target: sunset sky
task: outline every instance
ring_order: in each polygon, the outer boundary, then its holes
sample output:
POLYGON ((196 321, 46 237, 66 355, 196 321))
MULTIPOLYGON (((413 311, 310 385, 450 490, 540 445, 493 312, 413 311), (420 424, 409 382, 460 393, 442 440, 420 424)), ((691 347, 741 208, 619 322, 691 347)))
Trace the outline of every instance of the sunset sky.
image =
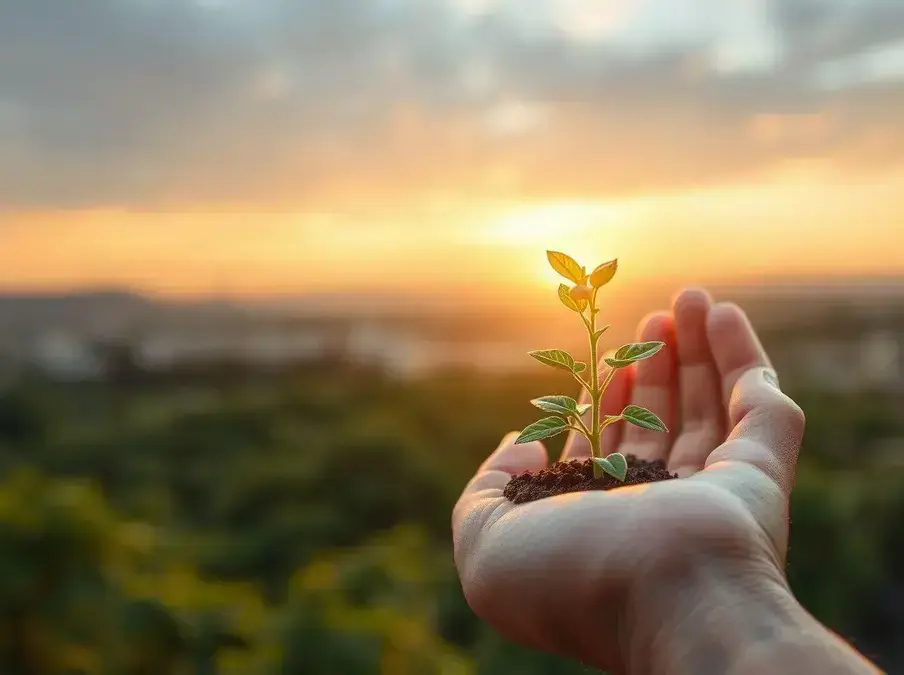
POLYGON ((794 275, 890 274, 904 269, 904 2, 893 0, 0 0, 0 287, 12 290, 123 286, 167 294, 253 294, 535 285, 551 282, 542 253, 548 247, 564 249, 590 265, 618 255, 626 279, 673 278, 688 281, 794 275))

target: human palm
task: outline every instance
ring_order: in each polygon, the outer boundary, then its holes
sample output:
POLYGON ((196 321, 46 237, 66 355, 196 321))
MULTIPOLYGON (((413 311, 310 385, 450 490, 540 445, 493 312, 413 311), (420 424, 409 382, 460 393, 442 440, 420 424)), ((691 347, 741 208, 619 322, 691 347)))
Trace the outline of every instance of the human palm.
MULTIPOLYGON (((477 614, 514 642, 579 659, 597 667, 625 671, 638 649, 648 649, 658 630, 658 606, 684 600, 690 580, 700 575, 727 576, 737 584, 753 578, 783 587, 783 567, 787 544, 787 504, 803 427, 801 410, 778 390, 769 361, 743 312, 733 305, 715 305, 700 291, 685 291, 676 299, 672 312, 653 315, 642 324, 639 338, 667 343, 661 355, 617 372, 601 405, 605 414, 617 414, 629 402, 654 410, 673 431, 669 435, 613 424, 603 436, 603 453, 618 451, 649 460, 660 459, 683 479, 597 492, 572 493, 515 506, 501 495, 512 474, 544 468, 549 461, 542 443, 513 445, 515 434, 507 436, 466 487, 453 513, 455 559, 467 600, 477 614)), ((576 435, 567 440, 563 460, 590 456, 586 440, 576 435)))

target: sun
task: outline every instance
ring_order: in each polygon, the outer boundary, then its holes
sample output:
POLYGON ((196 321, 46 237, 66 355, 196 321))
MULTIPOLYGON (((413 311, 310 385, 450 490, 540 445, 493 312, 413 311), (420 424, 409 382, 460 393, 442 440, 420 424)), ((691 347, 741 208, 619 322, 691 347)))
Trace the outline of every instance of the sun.
POLYGON ((540 261, 535 265, 529 265, 527 274, 531 284, 547 286, 558 278, 545 262, 545 250, 570 250, 581 263, 590 266, 607 255, 615 256, 613 236, 615 225, 614 209, 609 205, 597 202, 577 201, 568 201, 519 206, 507 211, 492 222, 487 229, 487 234, 492 243, 520 253, 519 257, 540 261), (581 251, 586 251, 587 260, 582 260, 581 251))
POLYGON ((492 237, 501 243, 512 245, 529 245, 575 237, 591 227, 596 227, 611 217, 610 210, 607 205, 591 202, 556 202, 546 204, 522 206, 503 214, 490 227, 492 237))

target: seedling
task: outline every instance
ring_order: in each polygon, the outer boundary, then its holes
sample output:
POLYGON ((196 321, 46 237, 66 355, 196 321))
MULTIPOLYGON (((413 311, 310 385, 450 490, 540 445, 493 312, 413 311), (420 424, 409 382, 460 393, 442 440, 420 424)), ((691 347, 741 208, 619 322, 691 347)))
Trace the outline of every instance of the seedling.
POLYGON ((618 262, 614 260, 601 264, 588 275, 587 270, 565 253, 547 251, 548 262, 558 274, 570 281, 572 285, 560 284, 557 294, 561 303, 580 317, 589 337, 589 377, 582 376, 588 369, 588 364, 577 360, 568 352, 557 349, 534 351, 528 354, 541 363, 570 373, 588 394, 591 403, 580 404, 572 397, 561 395, 547 396, 530 401, 534 406, 552 415, 525 427, 515 443, 524 443, 549 438, 567 431, 573 431, 584 436, 590 444, 595 477, 601 477, 606 473, 621 482, 625 481, 628 466, 626 458, 618 452, 602 457, 601 437, 604 430, 610 425, 620 421, 625 421, 645 429, 666 432, 667 428, 657 415, 643 407, 629 404, 619 415, 600 415, 600 403, 617 370, 654 355, 666 345, 662 342, 644 342, 624 345, 604 361, 610 368, 604 379, 600 380, 598 351, 600 338, 610 326, 599 327, 597 301, 600 289, 612 280, 617 270, 618 262), (590 414, 589 426, 584 419, 589 410, 590 414))

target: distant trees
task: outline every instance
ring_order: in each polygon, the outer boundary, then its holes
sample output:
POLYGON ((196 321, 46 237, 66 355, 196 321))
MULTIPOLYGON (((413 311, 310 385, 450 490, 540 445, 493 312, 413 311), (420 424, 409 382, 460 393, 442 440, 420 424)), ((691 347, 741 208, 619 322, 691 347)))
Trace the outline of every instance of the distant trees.
MULTIPOLYGON (((0 670, 5 675, 331 674, 490 675, 501 671, 535 675, 574 675, 585 671, 575 664, 510 646, 478 623, 462 597, 452 564, 448 528, 449 511, 466 478, 505 430, 520 428, 532 417, 523 392, 557 387, 557 383, 515 377, 488 382, 459 371, 427 383, 403 383, 373 374, 367 377, 306 372, 266 381, 190 379, 118 389, 103 384, 57 385, 33 383, 0 393, 0 670)), ((904 632, 904 610, 900 526, 904 513, 904 477, 859 453, 862 445, 904 437, 904 419, 877 401, 802 394, 810 423, 793 501, 789 577, 800 598, 820 618, 864 646, 890 671, 901 656, 894 639, 904 632)))

